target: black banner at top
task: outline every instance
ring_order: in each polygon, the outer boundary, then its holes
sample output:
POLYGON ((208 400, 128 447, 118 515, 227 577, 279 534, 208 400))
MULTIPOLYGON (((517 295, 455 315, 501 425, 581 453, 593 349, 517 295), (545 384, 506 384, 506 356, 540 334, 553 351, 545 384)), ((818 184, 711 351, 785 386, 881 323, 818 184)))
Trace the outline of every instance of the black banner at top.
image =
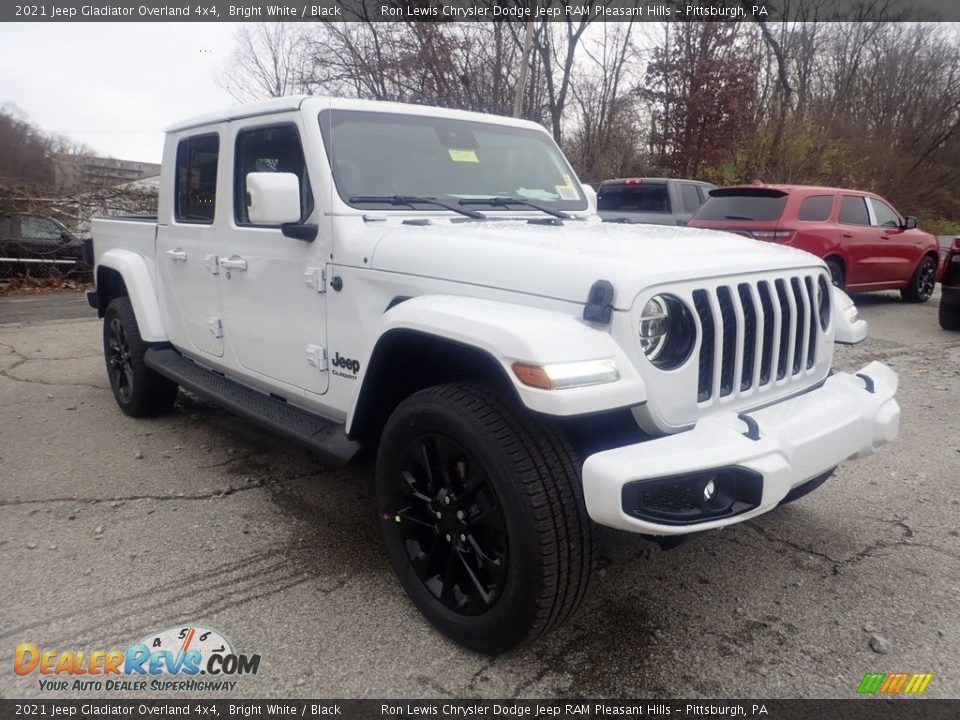
POLYGON ((464 21, 499 22, 551 21, 628 21, 651 22, 690 21, 805 21, 960 21, 960 2, 955 0, 509 0, 109 0, 53 0, 49 1, 0 4, 0 21, 11 22, 183 21, 192 22, 282 21, 289 22, 441 22, 464 21))

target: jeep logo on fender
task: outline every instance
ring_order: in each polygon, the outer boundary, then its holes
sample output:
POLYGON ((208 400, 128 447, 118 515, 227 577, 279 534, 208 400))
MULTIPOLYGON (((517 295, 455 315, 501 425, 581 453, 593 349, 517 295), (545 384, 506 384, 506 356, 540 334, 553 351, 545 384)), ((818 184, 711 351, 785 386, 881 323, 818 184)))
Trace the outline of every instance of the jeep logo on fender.
POLYGON ((349 371, 354 375, 358 373, 360 368, 360 363, 356 360, 341 357, 338 352, 337 352, 331 362, 334 367, 339 367, 349 371))

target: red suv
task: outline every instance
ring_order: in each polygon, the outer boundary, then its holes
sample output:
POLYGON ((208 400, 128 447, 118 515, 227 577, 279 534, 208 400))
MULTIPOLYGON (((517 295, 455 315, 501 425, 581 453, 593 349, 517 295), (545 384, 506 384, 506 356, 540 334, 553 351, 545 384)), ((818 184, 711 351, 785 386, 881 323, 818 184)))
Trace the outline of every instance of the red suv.
POLYGON ((690 221, 689 226, 730 231, 757 239, 788 245, 813 253, 826 261, 836 285, 852 292, 892 289, 899 289, 904 300, 911 302, 926 302, 933 292, 938 274, 939 245, 935 236, 918 229, 916 217, 902 217, 888 202, 876 195, 860 191, 816 186, 754 184, 712 190, 709 198, 690 221))

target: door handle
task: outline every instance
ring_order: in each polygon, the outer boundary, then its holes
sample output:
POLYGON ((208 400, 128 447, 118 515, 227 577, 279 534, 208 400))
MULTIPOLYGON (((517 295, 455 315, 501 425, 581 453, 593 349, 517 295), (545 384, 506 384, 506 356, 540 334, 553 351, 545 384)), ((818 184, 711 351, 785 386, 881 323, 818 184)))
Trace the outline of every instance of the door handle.
POLYGON ((851 238, 853 237, 853 233, 842 232, 841 235, 844 238, 851 238))
POLYGON ((188 257, 187 252, 180 248, 175 249, 166 251, 166 255, 174 262, 186 262, 188 257))
POLYGON ((230 270, 243 271, 247 271, 247 260, 239 256, 235 255, 228 258, 220 258, 219 263, 220 267, 230 270))

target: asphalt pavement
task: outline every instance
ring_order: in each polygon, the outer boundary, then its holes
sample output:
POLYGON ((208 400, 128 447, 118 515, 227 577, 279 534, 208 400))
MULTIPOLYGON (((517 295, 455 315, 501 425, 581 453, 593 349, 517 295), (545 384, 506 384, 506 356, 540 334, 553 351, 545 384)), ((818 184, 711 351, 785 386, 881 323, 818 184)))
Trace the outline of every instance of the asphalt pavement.
POLYGON ((163 628, 195 626, 220 630, 240 652, 262 656, 258 674, 241 678, 223 697, 736 697, 740 698, 851 697, 866 672, 933 672, 926 697, 960 697, 960 492, 960 335, 939 330, 935 300, 921 306, 903 304, 895 292, 856 297, 874 336, 866 344, 837 350, 836 367, 855 370, 875 358, 887 362, 900 374, 901 438, 869 459, 846 463, 820 490, 792 505, 735 527, 701 535, 669 552, 630 534, 598 529, 596 574, 585 605, 567 625, 528 646, 493 659, 463 650, 432 630, 405 597, 386 562, 375 519, 370 462, 333 471, 296 448, 183 393, 174 412, 153 420, 132 420, 118 411, 108 388, 100 348, 100 325, 78 293, 0 297, 0 697, 145 697, 137 692, 43 692, 35 674, 21 678, 12 671, 14 647, 22 642, 60 651, 121 649, 163 628))

